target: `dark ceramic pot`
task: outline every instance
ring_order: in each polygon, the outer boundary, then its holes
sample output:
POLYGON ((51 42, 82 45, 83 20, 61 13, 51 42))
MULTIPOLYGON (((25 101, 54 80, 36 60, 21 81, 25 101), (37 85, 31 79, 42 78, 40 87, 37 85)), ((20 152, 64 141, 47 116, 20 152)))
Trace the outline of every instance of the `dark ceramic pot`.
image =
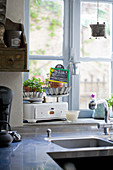
POLYGON ((0 147, 3 147, 8 146, 12 143, 13 139, 11 135, 4 131, 1 131, 0 134, 0 147))

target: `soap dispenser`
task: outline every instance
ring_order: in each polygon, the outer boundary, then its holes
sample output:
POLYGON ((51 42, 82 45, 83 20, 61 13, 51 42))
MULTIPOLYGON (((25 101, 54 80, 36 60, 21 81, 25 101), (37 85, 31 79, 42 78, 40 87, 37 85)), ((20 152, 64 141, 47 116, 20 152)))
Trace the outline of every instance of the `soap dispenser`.
POLYGON ((96 109, 97 105, 96 106, 95 95, 93 93, 91 96, 91 99, 89 103, 89 109, 94 110, 96 109))

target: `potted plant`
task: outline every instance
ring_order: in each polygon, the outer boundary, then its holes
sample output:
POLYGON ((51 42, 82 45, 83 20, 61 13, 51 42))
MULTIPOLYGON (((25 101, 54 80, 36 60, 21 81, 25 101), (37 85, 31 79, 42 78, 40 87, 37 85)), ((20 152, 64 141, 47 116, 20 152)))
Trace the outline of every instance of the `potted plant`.
POLYGON ((65 85, 63 83, 57 82, 50 82, 50 87, 52 88, 55 87, 53 88, 62 87, 65 85))
POLYGON ((49 87, 50 89, 50 83, 48 78, 45 78, 44 82, 43 80, 44 86, 44 88, 49 87))
POLYGON ((110 112, 110 115, 113 115, 113 95, 112 93, 110 98, 106 98, 106 102, 107 101, 110 112), (111 109, 110 110, 110 108, 111 108, 111 109))
POLYGON ((23 84, 24 91, 27 92, 44 92, 45 91, 42 86, 43 86, 44 82, 42 82, 40 78, 36 79, 38 78, 32 77, 32 79, 25 80, 23 84))
POLYGON ((108 102, 108 107, 113 107, 113 95, 112 93, 110 98, 106 98, 107 104, 108 102))
POLYGON ((57 82, 51 82, 50 83, 49 78, 46 78, 44 81, 44 86, 50 88, 54 88, 52 87, 56 88, 59 87, 63 87, 65 85, 63 83, 57 82))

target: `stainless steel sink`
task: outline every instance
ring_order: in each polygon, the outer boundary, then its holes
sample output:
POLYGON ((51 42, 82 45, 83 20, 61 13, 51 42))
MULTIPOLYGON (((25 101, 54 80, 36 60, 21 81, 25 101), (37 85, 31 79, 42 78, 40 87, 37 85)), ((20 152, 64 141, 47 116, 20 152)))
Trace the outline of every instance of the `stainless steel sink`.
POLYGON ((102 169, 105 170, 110 169, 111 164, 110 163, 113 159, 113 142, 109 141, 106 139, 95 137, 83 137, 79 138, 72 138, 52 139, 51 142, 55 144, 54 152, 47 152, 48 155, 63 169, 68 169, 68 168, 76 170, 81 170, 85 169, 90 170, 98 170, 102 169), (58 145, 61 147, 56 147, 58 145))
POLYGON ((80 138, 76 138, 68 139, 70 138, 65 139, 67 138, 63 139, 54 139, 50 141, 54 143, 55 143, 55 144, 65 148, 82 148, 97 147, 102 147, 109 146, 113 146, 113 142, 110 142, 110 141, 95 137, 84 137, 80 138))

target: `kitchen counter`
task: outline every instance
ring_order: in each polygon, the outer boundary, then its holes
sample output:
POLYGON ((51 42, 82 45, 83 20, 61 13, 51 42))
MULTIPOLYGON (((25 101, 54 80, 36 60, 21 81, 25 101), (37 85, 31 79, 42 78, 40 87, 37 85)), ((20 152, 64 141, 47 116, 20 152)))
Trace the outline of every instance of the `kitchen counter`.
POLYGON ((35 169, 42 170, 62 170, 47 153, 47 152, 51 152, 55 151, 62 150, 62 148, 55 144, 51 143, 47 140, 47 136, 46 132, 47 128, 51 128, 52 130, 52 135, 51 133, 52 138, 63 137, 68 137, 89 136, 97 136, 107 138, 109 138, 113 136, 113 131, 111 130, 109 136, 105 136, 103 133, 103 129, 98 129, 96 125, 99 122, 95 120, 97 122, 91 122, 92 120, 87 120, 88 121, 85 125, 85 120, 79 120, 78 119, 78 123, 71 123, 67 122, 63 123, 59 122, 55 123, 45 123, 32 125, 24 125, 23 127, 13 128, 13 130, 17 130, 22 136, 22 140, 21 142, 13 143, 8 147, 2 148, 0 148, 0 169, 3 170, 37 170, 35 169), (83 121, 84 121, 84 125, 83 122, 83 121))

